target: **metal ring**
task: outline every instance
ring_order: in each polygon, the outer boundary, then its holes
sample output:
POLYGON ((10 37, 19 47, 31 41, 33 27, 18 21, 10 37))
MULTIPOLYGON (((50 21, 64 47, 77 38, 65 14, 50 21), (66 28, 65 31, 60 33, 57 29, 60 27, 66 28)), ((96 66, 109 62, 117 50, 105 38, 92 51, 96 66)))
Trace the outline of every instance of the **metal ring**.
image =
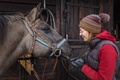
POLYGON ((60 57, 61 55, 61 49, 56 49, 54 52, 55 57, 60 57))

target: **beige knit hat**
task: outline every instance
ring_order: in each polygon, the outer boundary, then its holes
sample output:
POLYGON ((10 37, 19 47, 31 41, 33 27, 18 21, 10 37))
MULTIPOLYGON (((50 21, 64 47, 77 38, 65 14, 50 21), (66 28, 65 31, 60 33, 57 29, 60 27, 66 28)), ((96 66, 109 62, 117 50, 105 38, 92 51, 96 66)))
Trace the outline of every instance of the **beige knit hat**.
POLYGON ((92 33, 100 33, 102 25, 102 23, 106 23, 110 20, 110 16, 108 14, 104 13, 100 13, 99 15, 93 14, 91 14, 85 17, 80 21, 80 25, 79 26, 84 29, 92 33))

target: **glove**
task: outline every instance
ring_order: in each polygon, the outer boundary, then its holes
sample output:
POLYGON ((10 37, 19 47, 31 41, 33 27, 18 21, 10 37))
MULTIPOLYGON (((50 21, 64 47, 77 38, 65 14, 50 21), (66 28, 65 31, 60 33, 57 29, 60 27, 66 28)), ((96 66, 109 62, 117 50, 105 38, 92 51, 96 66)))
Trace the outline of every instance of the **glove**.
POLYGON ((75 59, 71 59, 71 63, 74 67, 78 68, 82 68, 82 67, 84 64, 84 60, 80 58, 81 59, 79 59, 73 58, 75 59))

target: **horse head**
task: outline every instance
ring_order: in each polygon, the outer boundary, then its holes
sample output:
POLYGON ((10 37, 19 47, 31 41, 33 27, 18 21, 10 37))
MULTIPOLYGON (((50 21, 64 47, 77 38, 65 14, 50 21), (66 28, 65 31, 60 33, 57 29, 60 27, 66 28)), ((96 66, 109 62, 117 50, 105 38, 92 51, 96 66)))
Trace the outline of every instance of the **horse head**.
MULTIPOLYGON (((30 36, 35 37, 36 35, 36 39, 35 40, 36 40, 34 45, 31 46, 34 46, 34 51, 33 49, 34 53, 33 51, 34 56, 39 57, 39 56, 42 57, 48 57, 52 56, 51 50, 53 52, 54 50, 55 52, 57 48, 57 50, 62 50, 63 53, 67 55, 68 54, 70 54, 70 50, 71 50, 69 45, 65 39, 60 35, 56 32, 56 30, 52 28, 53 27, 49 25, 43 20, 39 18, 41 18, 40 11, 41 13, 40 8, 40 4, 38 4, 38 6, 32 9, 30 13, 25 17, 25 22, 26 20, 25 24, 29 24, 25 26, 27 27, 27 26, 31 28, 31 33, 28 29, 28 34, 29 32, 28 36, 29 36, 30 33, 30 36)), ((30 48, 30 45, 28 45, 32 43, 30 42, 31 40, 27 40, 27 39, 25 40, 30 41, 25 45, 27 45, 27 48, 30 48)), ((30 38, 31 38, 31 37, 27 37, 30 38)), ((34 38, 33 40, 34 42, 34 38)))
POLYGON ((53 55, 59 56, 60 54, 58 53, 62 52, 62 54, 69 55, 70 55, 71 48, 70 47, 66 40, 53 29, 52 26, 48 25, 42 18, 41 20, 40 9, 40 3, 39 5, 31 10, 29 14, 25 16, 22 14, 21 13, 16 15, 4 15, 0 16, 1 28, 0 27, 1 34, 5 34, 2 36, 0 34, 0 38, 2 41, 0 47, 1 52, 0 53, 0 75, 2 75, 5 70, 9 67, 22 56, 27 54, 31 54, 35 57, 40 57, 47 58, 52 56, 53 55), (2 29, 3 27, 4 29, 2 29), (5 30, 3 31, 1 30, 5 30), (4 24, 6 25, 3 25, 4 24))

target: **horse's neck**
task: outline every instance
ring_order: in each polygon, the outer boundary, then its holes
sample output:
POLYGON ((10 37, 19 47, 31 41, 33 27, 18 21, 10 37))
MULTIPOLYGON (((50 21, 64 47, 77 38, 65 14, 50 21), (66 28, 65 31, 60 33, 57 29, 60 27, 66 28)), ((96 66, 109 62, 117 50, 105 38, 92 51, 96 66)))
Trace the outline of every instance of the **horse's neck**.
POLYGON ((7 67, 9 67, 11 65, 18 59, 25 49, 24 47, 25 45, 24 41, 25 43, 24 39, 25 35, 23 28, 24 30, 23 25, 19 24, 15 23, 17 24, 10 25, 6 28, 8 28, 7 31, 5 38, 2 45, 0 47, 0 76, 4 71, 5 69, 6 71, 7 67))
POLYGON ((3 49, 5 47, 7 49, 11 49, 17 47, 17 46, 20 42, 24 36, 24 33, 22 25, 21 27, 22 24, 17 23, 13 23, 9 25, 10 24, 8 24, 6 37, 5 37, 3 45, 3 49))
POLYGON ((8 23, 9 27, 8 25, 7 30, 6 36, 4 40, 2 45, 0 47, 0 55, 4 55, 2 54, 7 55, 8 53, 8 55, 14 51, 15 49, 19 44, 23 38, 24 36, 24 30, 22 29, 25 29, 21 26, 20 25, 22 24, 16 23, 12 23, 9 25, 8 23))

